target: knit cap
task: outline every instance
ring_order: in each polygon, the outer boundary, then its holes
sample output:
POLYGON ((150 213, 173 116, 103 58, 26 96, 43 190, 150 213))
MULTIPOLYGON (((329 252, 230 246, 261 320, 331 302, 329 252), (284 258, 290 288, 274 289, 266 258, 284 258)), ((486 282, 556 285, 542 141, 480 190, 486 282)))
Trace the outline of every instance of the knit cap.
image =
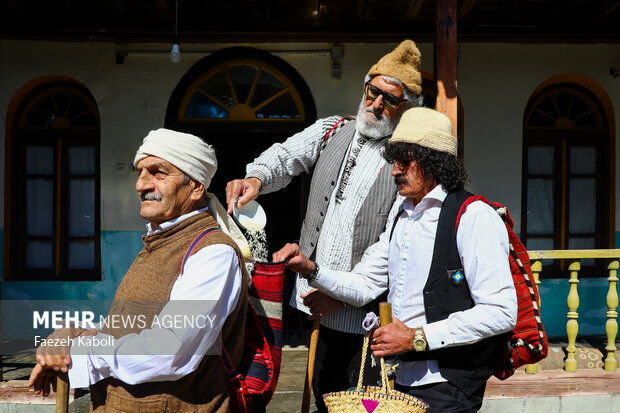
POLYGON ((397 142, 401 142, 412 143, 435 150, 448 153, 457 157, 457 140, 452 134, 452 126, 448 117, 443 114, 432 109, 421 107, 415 107, 404 112, 388 143, 397 142))
POLYGON ((410 92, 419 95, 422 93, 422 80, 420 71, 421 59, 421 55, 417 47, 413 41, 407 39, 402 42, 391 52, 382 57, 377 63, 370 68, 368 75, 372 77, 379 75, 385 75, 400 80, 410 92))

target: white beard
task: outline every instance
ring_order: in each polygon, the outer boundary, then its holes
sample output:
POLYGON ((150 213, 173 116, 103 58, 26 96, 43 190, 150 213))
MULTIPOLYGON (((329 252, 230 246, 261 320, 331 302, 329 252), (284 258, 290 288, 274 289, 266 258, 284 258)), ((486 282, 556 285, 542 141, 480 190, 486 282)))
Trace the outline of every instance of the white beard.
POLYGON ((374 115, 374 111, 372 105, 367 108, 364 105, 364 97, 362 97, 362 101, 360 103, 356 119, 356 128, 359 133, 370 140, 378 140, 390 136, 393 132, 399 119, 390 118, 381 113, 378 118, 374 115))

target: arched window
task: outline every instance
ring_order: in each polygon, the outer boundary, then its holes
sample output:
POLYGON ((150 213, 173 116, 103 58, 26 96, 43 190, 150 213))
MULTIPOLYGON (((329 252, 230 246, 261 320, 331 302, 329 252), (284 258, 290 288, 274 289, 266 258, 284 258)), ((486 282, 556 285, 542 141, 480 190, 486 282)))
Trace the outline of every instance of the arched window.
MULTIPOLYGON (((316 121, 316 110, 313 98, 307 85, 295 69, 282 59, 262 50, 244 47, 234 47, 218 51, 200 60, 184 75, 171 95, 166 114, 166 127, 195 134, 216 148, 219 168, 208 189, 223 201, 227 181, 245 176, 245 166, 274 143, 283 141, 316 121)), ((261 195, 259 201, 266 211, 269 217, 266 229, 271 252, 298 237, 304 212, 306 186, 305 177, 297 177, 284 189, 272 194, 261 195)))
POLYGON ((4 257, 8 262, 8 280, 95 280, 101 277, 100 251, 99 168, 100 130, 99 115, 95 101, 89 91, 79 84, 69 81, 53 81, 36 86, 18 102, 7 141, 7 163, 10 167, 10 197, 7 201, 7 223, 10 254, 4 257))
POLYGON ((576 249, 609 248, 611 243, 610 192, 610 170, 611 154, 610 123, 600 99, 590 88, 575 83, 561 82, 543 88, 533 95, 526 109, 524 118, 522 212, 521 236, 529 249, 576 249))

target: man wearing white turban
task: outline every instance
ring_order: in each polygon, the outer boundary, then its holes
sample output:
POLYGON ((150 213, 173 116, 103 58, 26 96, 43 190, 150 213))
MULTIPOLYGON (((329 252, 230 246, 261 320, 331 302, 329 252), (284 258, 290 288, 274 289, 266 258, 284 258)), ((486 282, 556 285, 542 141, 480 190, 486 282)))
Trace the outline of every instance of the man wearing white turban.
POLYGON ((29 383, 35 390, 49 393, 50 378, 57 370, 68 371, 71 387, 91 387, 91 411, 164 412, 229 412, 233 408, 223 365, 213 349, 215 345, 223 345, 234 364, 239 363, 243 351, 247 294, 247 277, 242 250, 248 252, 247 243, 216 198, 206 192, 218 165, 213 148, 196 136, 165 129, 158 129, 149 133, 138 150, 134 162, 138 172, 136 187, 141 203, 140 215, 148 221, 147 234, 143 236, 144 248, 138 255, 119 286, 108 318, 111 322, 95 329, 65 328, 52 333, 56 337, 93 337, 98 340, 74 340, 65 348, 51 352, 38 350, 37 361, 29 383), (114 321, 132 316, 139 323, 114 325, 114 321), (214 230, 203 236, 208 229, 214 230))

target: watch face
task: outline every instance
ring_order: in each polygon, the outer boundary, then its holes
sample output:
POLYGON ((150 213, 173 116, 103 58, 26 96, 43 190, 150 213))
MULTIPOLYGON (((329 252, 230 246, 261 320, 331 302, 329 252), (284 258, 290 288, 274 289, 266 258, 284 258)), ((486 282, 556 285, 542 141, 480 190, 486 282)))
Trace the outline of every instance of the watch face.
POLYGON ((414 349, 417 351, 424 351, 426 347, 426 343, 424 339, 414 339, 413 344, 414 349))

